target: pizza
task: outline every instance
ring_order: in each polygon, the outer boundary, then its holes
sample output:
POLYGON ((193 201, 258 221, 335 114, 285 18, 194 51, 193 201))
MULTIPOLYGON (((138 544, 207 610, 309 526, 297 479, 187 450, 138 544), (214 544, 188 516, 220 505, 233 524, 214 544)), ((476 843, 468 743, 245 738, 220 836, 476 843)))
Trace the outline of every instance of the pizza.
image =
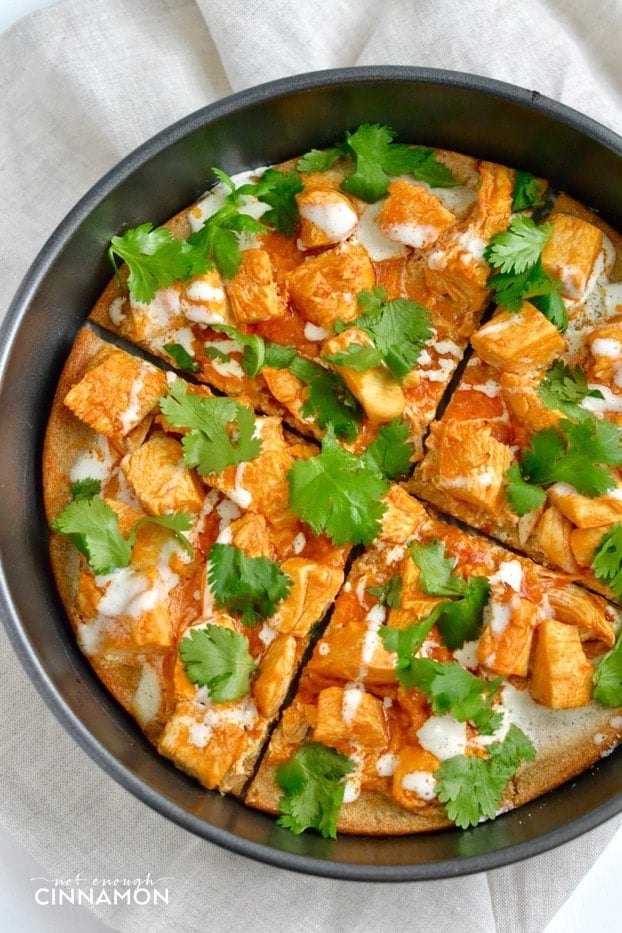
POLYGON ((365 124, 328 149, 231 177, 219 168, 206 195, 159 228, 147 222, 113 237, 109 250, 115 273, 70 350, 51 408, 43 454, 42 472, 52 568, 77 641, 98 677, 162 755, 212 791, 235 795, 291 830, 392 835, 473 826, 559 786, 612 751, 622 736, 622 494, 622 376, 622 265, 619 235, 582 206, 526 172, 451 152, 396 141, 388 127, 365 124))

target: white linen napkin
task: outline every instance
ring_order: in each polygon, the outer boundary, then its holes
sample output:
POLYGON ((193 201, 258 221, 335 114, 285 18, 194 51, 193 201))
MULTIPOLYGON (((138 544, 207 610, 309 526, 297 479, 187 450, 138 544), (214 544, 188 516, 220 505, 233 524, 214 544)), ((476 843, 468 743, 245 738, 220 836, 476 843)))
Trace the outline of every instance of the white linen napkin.
MULTIPOLYGON (((0 36, 0 185, 3 221, 0 239, 0 311, 6 308, 32 258, 66 212, 101 175, 137 145, 178 118, 235 90, 288 74, 360 64, 410 64, 466 71, 509 81, 553 97, 620 131, 622 127, 622 63, 615 40, 621 34, 622 4, 614 0, 524 0, 510 5, 504 0, 295 0, 66 0, 27 17, 0 36)), ((0 735, 0 821, 54 878, 74 877, 78 871, 92 878, 170 876, 169 906, 101 906, 94 911, 113 929, 125 932, 152 931, 321 931, 423 930, 496 933, 541 931, 586 873, 621 823, 615 819, 572 843, 524 863, 472 877, 415 884, 356 884, 301 876, 247 861, 187 833, 141 804, 97 767, 53 718, 27 679, 2 632, 0 639, 0 702, 4 725, 0 735)))

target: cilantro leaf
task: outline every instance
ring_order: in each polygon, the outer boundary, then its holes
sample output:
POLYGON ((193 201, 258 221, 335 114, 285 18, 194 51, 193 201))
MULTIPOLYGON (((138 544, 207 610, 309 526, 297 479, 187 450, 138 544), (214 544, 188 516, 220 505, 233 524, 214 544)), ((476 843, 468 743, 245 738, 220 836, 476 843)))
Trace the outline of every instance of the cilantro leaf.
POLYGON ((97 496, 70 501, 52 524, 53 529, 67 536, 86 558, 89 565, 96 575, 104 575, 128 565, 131 559, 131 546, 121 534, 117 515, 104 499, 97 496))
POLYGON ((467 585, 466 580, 452 573, 457 562, 456 558, 445 556, 445 547, 443 541, 435 540, 428 543, 422 544, 412 543, 410 547, 411 556, 420 571, 418 584, 423 593, 435 596, 460 596, 465 593, 467 585))
POLYGON ((563 418, 557 426, 547 428, 534 434, 529 448, 523 449, 520 470, 523 479, 540 486, 558 482, 565 482, 571 485, 581 494, 592 497, 605 493, 615 485, 614 477, 606 467, 598 464, 618 466, 622 463, 622 435, 619 428, 608 421, 587 418, 575 423, 563 418))
POLYGON ((255 459, 261 451, 261 441, 255 434, 255 418, 252 410, 230 398, 209 397, 195 393, 188 393, 188 386, 181 380, 176 380, 169 389, 169 394, 160 400, 160 408, 170 425, 188 430, 183 438, 184 460, 188 467, 196 467, 202 476, 222 472, 226 467, 255 459))
POLYGON ((558 280, 551 280, 551 289, 545 293, 536 295, 531 298, 531 303, 541 311, 547 319, 563 333, 567 330, 568 324, 568 317, 566 307, 559 291, 562 283, 558 280))
POLYGON ((606 707, 617 707, 622 706, 622 634, 621 632, 614 647, 601 658, 595 670, 594 679, 593 699, 606 707))
POLYGON ((386 291, 380 287, 376 287, 371 291, 362 291, 357 296, 363 315, 351 322, 349 326, 357 326, 366 332, 375 346, 381 353, 385 364, 399 383, 409 373, 417 361, 426 342, 433 334, 429 310, 410 299, 400 298, 386 302, 386 291))
POLYGON ((221 362, 229 362, 231 358, 227 353, 215 346, 206 343, 204 346, 205 355, 211 360, 221 362))
POLYGON ((165 351, 174 361, 177 367, 183 371, 195 372, 199 370, 199 366, 183 345, 176 343, 167 343, 162 346, 165 351))
POLYGON ((376 438, 368 447, 363 456, 365 464, 371 469, 375 469, 389 479, 395 479, 406 474, 411 469, 414 452, 414 444, 409 440, 410 426, 406 421, 396 418, 387 424, 379 427, 376 438))
POLYGON ((377 366, 382 362, 383 356, 381 351, 374 347, 366 346, 354 343, 350 343, 345 350, 323 356, 326 361, 334 365, 347 367, 356 371, 361 372, 377 366))
POLYGON ((133 526, 127 539, 129 546, 133 548, 140 527, 146 523, 159 526, 173 533, 179 544, 192 556, 194 552, 193 548, 190 542, 183 532, 191 529, 192 525, 192 515, 185 513, 174 513, 158 516, 152 516, 146 515, 137 520, 133 526))
POLYGON ((506 785, 522 762, 535 760, 535 750, 531 742, 519 728, 512 723, 504 740, 488 746, 488 759, 471 756, 458 755, 445 760, 434 775, 437 780, 437 795, 440 802, 445 804, 448 817, 462 829, 477 825, 482 818, 495 819, 506 785))
POLYGON ((275 781, 284 792, 279 804, 280 814, 278 824, 298 835, 308 828, 315 828, 326 838, 336 838, 336 827, 345 791, 344 777, 353 770, 354 764, 348 757, 313 741, 300 747, 288 763, 280 765, 276 770, 275 781))
POLYGON ((528 482, 522 477, 519 464, 513 464, 506 472, 505 477, 507 485, 506 492, 508 500, 514 512, 521 517, 533 510, 538 509, 543 505, 546 499, 546 492, 542 487, 528 482))
MULTIPOLYGON (((74 499, 66 505, 60 514, 52 523, 53 529, 67 536, 85 557, 94 574, 99 575, 106 575, 129 564, 139 528, 145 523, 152 523, 172 531, 183 546, 192 554, 193 550, 189 540, 181 533, 191 527, 191 517, 183 513, 176 513, 166 516, 143 516, 135 522, 127 538, 121 534, 117 512, 103 499, 94 494, 74 499)), ((89 479, 90 484, 97 482, 89 479)))
POLYGON ((122 236, 113 236, 107 254, 117 274, 116 256, 125 262, 129 270, 128 288, 135 300, 141 302, 150 302, 158 289, 163 288, 175 282, 206 271, 211 265, 208 257, 196 252, 188 242, 176 239, 166 227, 155 228, 148 222, 127 230, 122 236))
POLYGON ((298 172, 292 171, 287 173, 267 168, 258 183, 242 186, 237 191, 237 195, 251 194, 270 206, 271 209, 262 215, 262 222, 267 223, 286 236, 292 236, 297 226, 299 218, 295 195, 303 190, 303 185, 298 172))
POLYGON ((441 603, 434 611, 435 619, 445 645, 452 651, 463 646, 465 642, 477 639, 481 631, 483 618, 483 612, 490 595, 490 583, 487 577, 480 576, 468 578, 465 590, 460 599, 441 603))
POLYGON ((434 614, 431 614, 427 619, 403 629, 395 629, 385 626, 380 626, 379 633, 386 650, 395 653, 397 657, 395 670, 398 681, 408 689, 412 689, 411 677, 412 667, 415 660, 415 656, 422 646, 435 622, 434 614))
POLYGON ((602 537, 595 551, 591 566, 597 578, 605 583, 611 588, 618 598, 622 598, 622 524, 614 523, 602 537))
POLYGON ((377 597, 380 604, 387 607, 397 609, 400 607, 401 592, 403 583, 401 578, 397 574, 393 574, 386 584, 379 586, 367 587, 365 591, 377 597))
POLYGON ((339 374, 301 356, 296 354, 288 365, 290 372, 305 383, 308 389, 308 397, 301 409, 301 414, 305 417, 313 416, 321 429, 331 426, 337 436, 351 441, 356 438, 358 431, 357 424, 362 414, 359 403, 352 394, 339 374))
POLYGON ((264 557, 250 558, 241 550, 231 545, 216 543, 211 547, 208 557, 208 582, 217 606, 232 612, 241 613, 243 624, 254 625, 259 619, 271 617, 276 610, 277 605, 288 595, 292 585, 292 579, 281 570, 278 563, 264 557))
POLYGON ((494 235, 486 249, 484 255, 492 266, 499 269, 503 273, 522 273, 539 260, 544 246, 552 232, 552 224, 548 223, 538 226, 529 217, 519 216, 512 220, 507 230, 494 235))
POLYGON ((427 183, 431 188, 452 187, 461 184, 454 177, 445 164, 438 160, 436 154, 433 150, 420 146, 411 146, 407 144, 392 143, 389 147, 383 162, 383 167, 388 174, 393 176, 397 175, 410 174, 417 180, 427 183))
POLYGON ((458 184, 446 166, 438 161, 434 151, 423 147, 412 147, 406 144, 393 143, 395 133, 391 128, 377 124, 363 124, 353 133, 346 133, 346 146, 355 163, 355 171, 340 184, 343 190, 368 202, 376 201, 387 192, 392 175, 411 174, 418 180, 427 182, 433 187, 448 187, 458 184))
POLYGON ((330 169, 334 164, 344 153, 344 147, 337 146, 321 150, 312 149, 297 161, 297 168, 299 172, 308 173, 324 172, 330 169))
POLYGON ((603 398, 602 392, 596 389, 589 389, 585 374, 578 365, 572 368, 559 359, 553 364, 536 390, 539 397, 548 408, 562 412, 569 419, 577 420, 581 418, 590 417, 589 413, 581 407, 581 402, 586 398, 603 398))
POLYGON ((93 478, 85 478, 71 484, 71 498, 76 501, 85 499, 89 499, 101 493, 101 481, 93 478))
POLYGON ((343 190, 368 202, 374 202, 383 196, 388 189, 390 180, 383 167, 390 145, 395 135, 394 131, 388 127, 377 124, 362 124, 354 133, 346 132, 346 141, 355 161, 355 171, 342 182, 341 186, 343 190))
POLYGON ((541 207, 544 203, 544 182, 526 171, 516 171, 513 193, 512 208, 512 212, 524 210, 531 207, 541 207))
POLYGON ((295 348, 290 346, 283 346, 269 341, 265 341, 265 353, 264 366, 279 369, 288 368, 297 355, 295 348))
POLYGON ((329 428, 322 442, 322 451, 318 456, 295 462, 288 473, 290 492, 290 509, 318 534, 325 531, 337 546, 347 542, 369 544, 379 532, 381 519, 387 507, 381 500, 388 489, 388 481, 374 469, 370 468, 364 461, 343 448, 336 442, 333 431, 329 428))
POLYGON ((561 281, 550 279, 539 259, 521 273, 511 272, 499 272, 491 278, 489 284, 495 291, 495 301, 511 313, 519 312, 524 300, 528 300, 542 311, 552 322, 557 323, 552 318, 553 310, 563 322, 563 331, 567 326, 567 316, 565 306, 558 292, 561 286, 561 281), (555 307, 548 308, 545 302, 553 303, 557 297, 563 308, 561 312, 555 307))
POLYGON ((180 640, 179 655, 189 680, 199 687, 206 687, 212 700, 216 703, 233 701, 250 693, 250 679, 257 667, 250 654, 248 640, 243 634, 220 625, 210 623, 203 629, 194 628, 180 640))
POLYGON ((501 724, 502 714, 494 711, 491 701, 504 679, 500 677, 487 681, 472 674, 457 662, 440 662, 427 658, 413 658, 407 672, 397 670, 398 679, 407 689, 418 688, 425 693, 435 713, 439 715, 451 714, 460 722, 471 721, 482 734, 492 734, 501 724))

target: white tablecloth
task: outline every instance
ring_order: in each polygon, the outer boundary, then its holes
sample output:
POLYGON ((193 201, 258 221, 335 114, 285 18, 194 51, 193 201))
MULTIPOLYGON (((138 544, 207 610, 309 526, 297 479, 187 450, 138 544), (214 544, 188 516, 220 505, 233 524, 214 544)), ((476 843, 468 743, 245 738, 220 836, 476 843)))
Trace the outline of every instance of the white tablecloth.
MULTIPOLYGON (((0 185, 3 224, 0 239, 0 308, 5 308, 33 257, 64 214, 101 175, 138 144, 178 118, 235 90, 288 74, 359 64, 412 64, 465 71, 510 81, 564 102, 620 132, 622 128, 622 60, 619 54, 622 19, 621 0, 524 0, 510 5, 504 0, 220 0, 65 0, 28 16, 0 35, 0 185)), ((599 905, 613 915, 617 894, 602 853, 615 835, 608 857, 621 853, 617 819, 574 842, 519 865, 467 878, 415 884, 360 884, 308 878, 249 862, 188 834, 138 802, 94 765, 49 713, 21 669, 3 633, 0 637, 0 705, 4 727, 0 733, 0 842, 5 887, 15 891, 14 926, 35 886, 27 877, 18 885, 15 874, 40 871, 48 877, 171 877, 168 906, 100 906, 95 912, 110 928, 122 931, 309 931, 433 930, 437 933, 528 933, 542 930, 561 907, 550 931, 572 930, 567 914, 574 897, 591 898, 600 889, 599 905)), ((62 929, 52 907, 37 907, 40 930, 62 929)), ((86 930, 84 915, 69 907, 75 929, 86 930)))

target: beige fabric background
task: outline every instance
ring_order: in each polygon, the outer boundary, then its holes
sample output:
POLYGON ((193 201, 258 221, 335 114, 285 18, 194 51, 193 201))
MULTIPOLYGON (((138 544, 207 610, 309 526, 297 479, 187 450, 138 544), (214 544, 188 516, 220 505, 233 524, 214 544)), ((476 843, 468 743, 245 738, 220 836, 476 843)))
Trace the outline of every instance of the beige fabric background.
MULTIPOLYGON (((467 71, 510 81, 559 100, 622 132, 622 60, 619 54, 622 19, 621 0, 524 0, 510 4, 504 0, 257 0, 64 0, 51 8, 35 13, 0 35, 0 182, 2 221, 0 240, 0 313, 4 310, 34 255, 70 207, 109 168, 141 142, 176 119, 235 90, 288 74, 358 64, 413 64, 467 71)), ((0 821, 54 878, 82 871, 94 877, 172 876, 169 908, 101 907, 97 913, 111 928, 129 933, 141 931, 330 931, 420 930, 516 933, 539 931, 567 898, 619 826, 614 820, 575 842, 520 865, 464 879, 403 885, 360 884, 308 878, 255 864, 189 835, 135 800, 94 765, 51 716, 22 671, 2 631, 0 635, 0 821)))

